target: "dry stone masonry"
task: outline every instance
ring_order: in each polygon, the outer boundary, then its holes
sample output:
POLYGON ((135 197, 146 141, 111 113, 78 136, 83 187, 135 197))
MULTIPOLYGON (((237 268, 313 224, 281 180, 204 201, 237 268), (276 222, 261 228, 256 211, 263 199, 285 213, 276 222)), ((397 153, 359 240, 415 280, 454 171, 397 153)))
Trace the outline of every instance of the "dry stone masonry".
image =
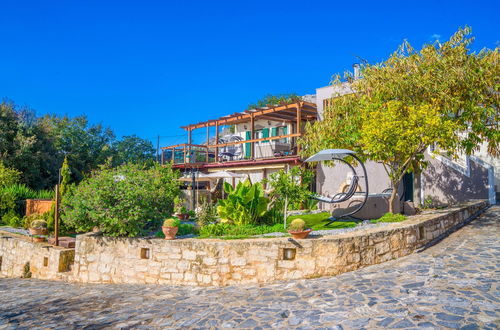
POLYGON ((153 238, 119 238, 103 237, 93 233, 78 236, 74 253, 70 250, 48 247, 44 244, 34 243, 13 235, 0 232, 0 276, 7 277, 21 276, 24 265, 30 261, 32 276, 38 278, 91 283, 142 283, 211 286, 219 286, 254 283, 259 284, 275 281, 336 275, 408 255, 440 239, 456 228, 463 225, 475 217, 488 206, 487 202, 479 201, 460 207, 414 216, 405 221, 377 228, 364 229, 339 235, 297 241, 287 238, 272 238, 233 240, 203 239, 186 239, 170 241, 153 238), (50 262, 50 267, 42 267, 48 255, 50 262))

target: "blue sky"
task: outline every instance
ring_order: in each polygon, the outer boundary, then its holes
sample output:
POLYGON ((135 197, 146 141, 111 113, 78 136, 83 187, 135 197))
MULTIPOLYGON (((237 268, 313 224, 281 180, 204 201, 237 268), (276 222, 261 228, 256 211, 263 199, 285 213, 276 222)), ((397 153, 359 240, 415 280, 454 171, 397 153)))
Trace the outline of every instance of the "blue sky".
MULTIPOLYGON (((185 142, 184 132, 178 126, 214 118, 246 109, 247 105, 267 94, 288 93, 308 94, 329 83, 332 74, 346 70, 361 57, 373 63, 385 59, 405 38, 418 47, 437 38, 446 39, 460 26, 471 25, 476 38, 475 48, 496 47, 500 39, 500 1, 421 1, 415 2, 391 1, 235 1, 18 1, 1 1, 3 14, 0 23, 0 97, 6 97, 21 105, 29 105, 39 114, 50 113, 75 115, 86 114, 93 123, 101 122, 114 130, 118 136, 135 134, 154 141, 159 133, 162 145, 185 142)), ((199 129, 200 139, 205 132, 199 129)))

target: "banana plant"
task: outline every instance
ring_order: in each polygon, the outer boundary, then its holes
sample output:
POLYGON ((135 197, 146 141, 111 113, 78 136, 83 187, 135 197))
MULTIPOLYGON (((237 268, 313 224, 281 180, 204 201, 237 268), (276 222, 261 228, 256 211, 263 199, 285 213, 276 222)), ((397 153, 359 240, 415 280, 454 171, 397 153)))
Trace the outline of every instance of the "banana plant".
POLYGON ((219 215, 224 222, 230 222, 236 225, 253 224, 257 223, 258 219, 266 213, 270 200, 264 196, 264 189, 260 183, 253 184, 247 179, 246 181, 237 183, 239 184, 234 188, 229 184, 225 182, 224 185, 224 190, 227 195, 227 199, 220 200, 217 209, 219 215))

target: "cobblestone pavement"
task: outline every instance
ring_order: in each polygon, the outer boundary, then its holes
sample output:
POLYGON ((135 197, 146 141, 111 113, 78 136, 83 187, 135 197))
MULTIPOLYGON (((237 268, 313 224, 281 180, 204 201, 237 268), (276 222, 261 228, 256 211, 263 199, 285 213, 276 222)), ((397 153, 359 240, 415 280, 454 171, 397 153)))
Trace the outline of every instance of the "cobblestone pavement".
POLYGON ((22 279, 0 279, 0 328, 38 327, 71 328, 83 327, 96 328, 231 328, 336 328, 340 329, 379 328, 429 328, 500 329, 500 293, 498 284, 500 277, 500 206, 491 208, 482 216, 438 244, 424 251, 410 256, 335 277, 288 282, 259 287, 255 286, 216 288, 201 288, 131 285, 83 285, 22 279))

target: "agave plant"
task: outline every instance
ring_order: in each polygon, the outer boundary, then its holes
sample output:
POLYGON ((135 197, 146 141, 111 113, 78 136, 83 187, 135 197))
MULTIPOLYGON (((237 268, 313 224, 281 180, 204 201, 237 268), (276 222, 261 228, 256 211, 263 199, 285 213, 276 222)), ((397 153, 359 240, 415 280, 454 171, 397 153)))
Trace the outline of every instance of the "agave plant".
POLYGON ((235 189, 225 181, 224 186, 224 190, 227 195, 227 198, 219 201, 217 211, 222 220, 226 222, 231 222, 237 225, 252 224, 257 223, 258 219, 266 213, 270 200, 264 196, 264 190, 261 184, 259 183, 252 184, 249 180, 243 182, 239 182, 235 189))

